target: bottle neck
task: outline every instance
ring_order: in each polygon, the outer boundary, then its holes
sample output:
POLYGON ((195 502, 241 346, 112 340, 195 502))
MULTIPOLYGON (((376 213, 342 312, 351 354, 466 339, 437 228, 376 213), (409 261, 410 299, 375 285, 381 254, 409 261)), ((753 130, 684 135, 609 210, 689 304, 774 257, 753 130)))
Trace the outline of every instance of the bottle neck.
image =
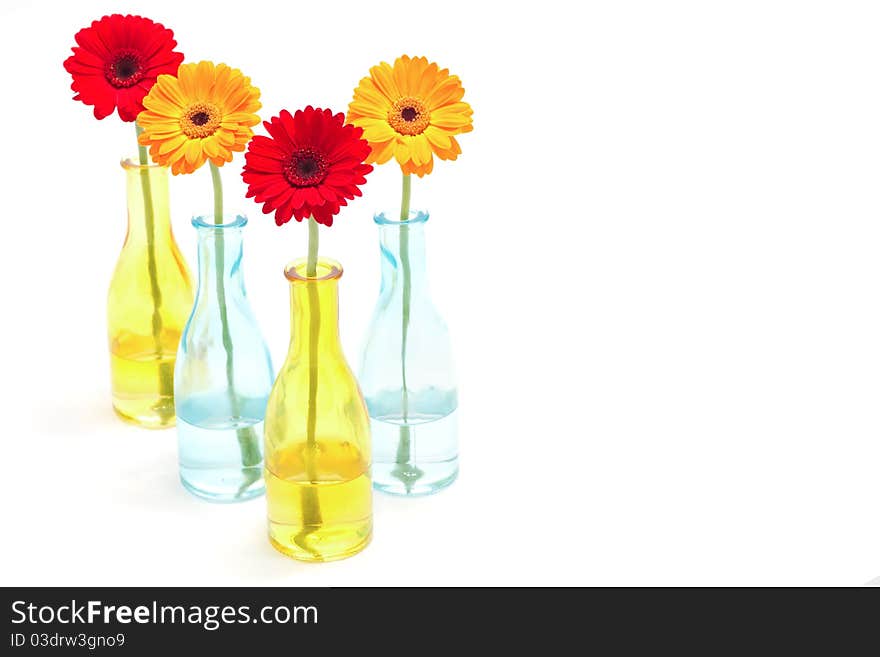
POLYGON ((338 319, 338 281, 342 269, 330 261, 320 260, 317 275, 312 278, 305 276, 305 267, 294 266, 288 269, 287 277, 290 283, 291 305, 291 355, 306 357, 310 351, 316 354, 325 353, 333 356, 342 352, 339 336, 338 319))
POLYGON ((212 227, 198 226, 198 247, 199 281, 197 299, 213 298, 222 290, 227 300, 233 296, 244 296, 245 292, 242 269, 243 243, 241 227, 212 227))
POLYGON ((380 241, 382 284, 382 290, 387 294, 400 295, 406 283, 411 292, 419 292, 420 296, 427 294, 427 276, 425 248, 424 223, 380 224, 380 241))
POLYGON ((142 166, 134 164, 127 160, 122 165, 126 172, 126 180, 128 215, 128 228, 127 245, 146 245, 149 241, 158 244, 172 242, 168 179, 168 169, 154 165, 142 166))

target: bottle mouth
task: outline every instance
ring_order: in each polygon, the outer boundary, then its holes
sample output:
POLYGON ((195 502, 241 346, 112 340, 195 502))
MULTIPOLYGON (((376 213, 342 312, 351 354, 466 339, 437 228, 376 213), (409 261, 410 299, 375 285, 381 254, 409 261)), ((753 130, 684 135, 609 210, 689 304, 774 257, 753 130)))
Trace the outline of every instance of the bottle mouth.
POLYGON ((233 212, 223 214, 223 223, 215 223, 214 214, 198 215, 192 217, 191 222, 194 227, 198 229, 213 229, 217 230, 228 229, 240 229, 247 225, 249 219, 243 213, 233 212))
POLYGON ((343 269, 340 263, 334 260, 327 258, 318 258, 315 276, 307 276, 307 258, 298 258, 287 265, 284 272, 287 279, 292 282, 319 282, 337 280, 341 277, 343 269))
POLYGON ((140 164, 138 158, 134 157, 129 157, 121 159, 120 164, 124 170, 139 170, 160 169, 164 167, 151 161, 147 164, 140 164))
POLYGON ((428 211, 416 210, 411 210, 406 220, 399 219, 399 212, 382 212, 375 214, 373 218, 375 223, 379 225, 396 225, 400 226, 422 224, 428 220, 429 216, 428 211))

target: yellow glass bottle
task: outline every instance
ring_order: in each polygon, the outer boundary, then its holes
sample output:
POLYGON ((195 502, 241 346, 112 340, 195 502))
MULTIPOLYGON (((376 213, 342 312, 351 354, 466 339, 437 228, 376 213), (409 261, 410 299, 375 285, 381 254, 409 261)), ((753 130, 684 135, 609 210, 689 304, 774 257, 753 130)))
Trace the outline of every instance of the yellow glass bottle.
POLYGON ((368 414, 360 390, 343 354, 338 333, 338 281, 343 271, 338 263, 323 258, 318 260, 315 277, 306 276, 306 259, 296 261, 287 267, 285 274, 290 284, 292 337, 287 358, 278 375, 269 399, 265 421, 266 494, 268 507, 270 541, 275 548, 291 557, 306 561, 329 561, 352 556, 367 546, 372 534, 371 452, 368 414))
POLYGON ((121 162, 126 174, 128 214, 128 230, 111 282, 108 297, 108 335, 111 358, 112 393, 114 411, 125 420, 147 428, 162 428, 175 425, 173 388, 175 358, 182 331, 193 305, 193 287, 190 273, 172 234, 169 206, 168 169, 157 165, 142 165, 129 159, 121 162))

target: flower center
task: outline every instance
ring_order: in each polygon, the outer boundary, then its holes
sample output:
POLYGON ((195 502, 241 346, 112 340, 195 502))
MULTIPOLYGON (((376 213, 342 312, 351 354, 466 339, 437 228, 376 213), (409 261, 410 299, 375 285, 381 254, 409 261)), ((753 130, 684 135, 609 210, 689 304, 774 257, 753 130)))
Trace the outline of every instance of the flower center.
POLYGON ((295 187, 306 187, 319 185, 326 176, 328 167, 325 159, 320 152, 312 148, 305 147, 299 149, 292 154, 284 167, 284 174, 289 183, 295 187))
POLYGON ((207 137, 213 134, 220 125, 221 119, 219 108, 212 104, 199 102, 191 105, 186 109, 180 119, 180 126, 183 133, 189 138, 194 139, 207 137))
POLYGON ((429 126, 430 120, 429 112, 423 101, 419 98, 410 96, 397 99, 393 104, 387 115, 388 124, 397 132, 404 135, 419 135, 429 126))
POLYGON ((124 49, 116 52, 105 66, 105 77, 111 85, 117 88, 125 88, 133 86, 143 78, 144 72, 140 55, 137 51, 129 49, 124 49))

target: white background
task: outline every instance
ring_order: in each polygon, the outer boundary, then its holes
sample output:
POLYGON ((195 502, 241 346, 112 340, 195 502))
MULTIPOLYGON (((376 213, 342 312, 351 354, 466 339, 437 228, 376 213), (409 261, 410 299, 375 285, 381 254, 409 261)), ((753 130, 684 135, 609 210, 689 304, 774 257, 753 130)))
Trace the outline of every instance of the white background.
MULTIPOLYGON (((3 193, 2 276, 2 555, 2 584, 181 585, 657 585, 860 585, 880 575, 880 309, 880 200, 880 7, 870 2, 364 2, 3 2, 0 8, 0 185, 3 193), (214 59, 241 68, 262 91, 263 117, 312 104, 345 111, 355 85, 372 64, 406 53, 427 55, 463 78, 476 129, 460 139, 464 154, 414 185, 414 206, 431 210, 427 237, 434 296, 451 327, 460 372, 462 473, 454 487, 431 498, 410 501, 375 495, 375 539, 367 551, 347 561, 320 565, 299 564, 273 551, 266 539, 264 500, 219 507, 190 497, 177 482, 175 431, 151 432, 123 425, 111 413, 105 323, 106 290, 125 232, 124 177, 117 161, 134 150, 134 127, 111 117, 99 123, 72 95, 63 64, 78 28, 112 10, 142 13, 173 28, 187 60, 214 59)), ((398 204, 400 170, 391 163, 373 173, 364 191, 322 235, 321 252, 342 261, 342 340, 353 366, 379 287, 377 232, 371 213, 398 204)), ((240 157, 224 169, 227 205, 249 213, 244 268, 249 292, 278 366, 288 342, 288 300, 282 265, 305 252, 306 226, 294 223, 279 228, 243 195, 240 157)), ((190 263, 196 262, 190 216, 211 207, 208 171, 171 181, 175 232, 190 263)))

